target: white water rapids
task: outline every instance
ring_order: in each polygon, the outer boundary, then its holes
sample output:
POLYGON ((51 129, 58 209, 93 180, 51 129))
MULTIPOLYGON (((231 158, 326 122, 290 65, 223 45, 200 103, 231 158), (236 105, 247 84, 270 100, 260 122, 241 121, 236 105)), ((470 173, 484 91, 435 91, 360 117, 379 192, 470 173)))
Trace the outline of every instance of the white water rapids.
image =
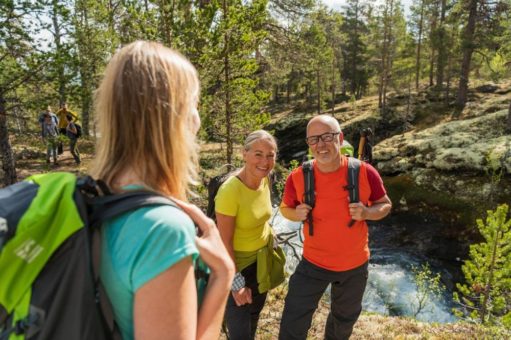
MULTIPOLYGON (((418 320, 426 322, 439 322, 444 323, 453 322, 457 319, 450 313, 450 299, 446 296, 438 298, 429 293, 426 304, 416 316, 420 296, 411 269, 411 265, 420 266, 422 261, 412 255, 391 250, 379 249, 371 249, 371 258, 369 266, 369 276, 363 302, 363 310, 387 315, 400 316, 414 316, 418 320)), ((287 257, 286 270, 289 274, 293 273, 298 261, 295 254, 301 257, 302 245, 300 233, 301 223, 289 221, 282 217, 276 208, 271 222, 276 233, 284 236, 292 246, 283 245, 287 257)))

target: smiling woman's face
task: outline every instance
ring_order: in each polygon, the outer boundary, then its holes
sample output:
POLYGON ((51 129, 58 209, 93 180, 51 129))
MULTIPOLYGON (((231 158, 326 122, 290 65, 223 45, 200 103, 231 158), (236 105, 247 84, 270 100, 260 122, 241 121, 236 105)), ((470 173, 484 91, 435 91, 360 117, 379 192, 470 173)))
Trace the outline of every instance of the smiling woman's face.
POLYGON ((243 151, 243 157, 245 164, 245 168, 247 172, 254 176, 258 178, 263 178, 267 176, 274 167, 276 159, 276 149, 274 144, 270 141, 266 139, 260 139, 255 141, 250 145, 249 149, 243 151))

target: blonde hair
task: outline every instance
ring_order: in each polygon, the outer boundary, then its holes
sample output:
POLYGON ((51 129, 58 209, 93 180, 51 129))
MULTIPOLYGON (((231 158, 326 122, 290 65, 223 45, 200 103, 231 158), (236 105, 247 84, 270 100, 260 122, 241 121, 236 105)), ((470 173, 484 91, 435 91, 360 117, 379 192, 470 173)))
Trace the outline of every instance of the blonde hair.
POLYGON ((250 150, 252 144, 259 140, 266 140, 270 142, 274 147, 277 152, 278 146, 275 137, 268 132, 264 130, 258 130, 251 132, 246 138, 244 144, 244 150, 246 151, 250 150))
POLYGON ((100 136, 98 141, 95 166, 92 172, 93 176, 102 179, 115 190, 115 179, 128 169, 132 170, 145 185, 152 189, 185 200, 191 184, 195 183, 198 163, 198 148, 193 127, 193 113, 199 94, 199 82, 196 70, 188 60, 176 51, 154 42, 137 41, 126 46, 116 53, 107 66, 102 82, 96 94, 95 108, 97 113, 100 136))

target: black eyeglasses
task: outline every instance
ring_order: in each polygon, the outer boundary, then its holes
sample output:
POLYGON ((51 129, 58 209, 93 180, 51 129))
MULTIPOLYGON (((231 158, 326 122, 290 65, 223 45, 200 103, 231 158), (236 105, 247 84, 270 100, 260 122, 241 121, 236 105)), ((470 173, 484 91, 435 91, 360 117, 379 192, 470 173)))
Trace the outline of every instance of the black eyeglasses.
POLYGON ((324 142, 331 142, 335 139, 333 138, 341 133, 339 132, 328 132, 320 135, 310 136, 306 138, 306 143, 309 145, 314 145, 318 143, 320 139, 324 142))

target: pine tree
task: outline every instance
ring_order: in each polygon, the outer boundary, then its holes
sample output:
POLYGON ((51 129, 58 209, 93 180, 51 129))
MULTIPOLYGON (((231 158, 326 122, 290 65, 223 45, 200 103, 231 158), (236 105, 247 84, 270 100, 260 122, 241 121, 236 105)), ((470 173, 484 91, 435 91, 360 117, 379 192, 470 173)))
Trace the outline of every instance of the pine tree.
POLYGON ((206 89, 203 94, 201 112, 204 118, 204 125, 209 138, 219 140, 226 143, 226 163, 232 163, 235 142, 241 142, 250 131, 261 127, 269 121, 269 115, 262 110, 269 97, 269 93, 265 90, 258 87, 258 77, 259 67, 256 57, 258 49, 266 35, 263 25, 267 18, 267 0, 253 0, 249 2, 238 0, 220 0, 212 3, 216 11, 215 20, 212 24, 210 45, 205 49, 206 53, 201 56, 202 61, 200 70, 203 81, 203 85, 206 89))
POLYGON ((475 47, 474 42, 474 38, 478 16, 478 0, 467 0, 462 3, 466 3, 466 10, 468 13, 468 19, 463 31, 462 42, 462 59, 456 103, 458 107, 464 107, 467 100, 468 90, 469 76, 472 58, 475 47))
POLYGON ((484 241, 470 246, 469 258, 462 267, 466 283, 456 285, 460 293, 454 293, 454 299, 461 305, 455 312, 459 315, 464 315, 483 323, 497 323, 503 316, 505 320, 511 318, 511 219, 509 215, 509 208, 507 204, 502 204, 494 211, 488 211, 486 220, 478 219, 476 223, 484 241))
POLYGON ((67 101, 70 81, 74 76, 73 72, 75 68, 71 66, 72 58, 70 54, 71 46, 68 39, 70 20, 70 5, 68 1, 48 0, 43 2, 43 4, 48 7, 48 14, 52 22, 52 27, 49 31, 53 34, 53 49, 51 54, 53 61, 51 65, 54 73, 52 77, 56 86, 60 105, 67 101))
POLYGON ((93 93, 99 83, 101 72, 109 56, 110 47, 117 39, 108 28, 107 15, 107 9, 102 2, 90 0, 75 0, 72 21, 74 29, 72 34, 74 45, 72 52, 79 77, 79 83, 78 94, 80 98, 81 106, 81 120, 84 135, 89 135, 89 125, 90 117, 93 113, 92 106, 93 93))
POLYGON ((9 140, 8 127, 9 119, 15 116, 10 113, 13 108, 13 103, 18 101, 17 91, 39 72, 43 65, 40 55, 35 55, 37 47, 27 30, 24 20, 28 14, 35 10, 36 5, 30 2, 20 2, 9 0, 3 0, 0 6, 0 71, 0 115, 0 185, 8 185, 16 182, 16 170, 14 153, 9 140))
MULTIPOLYGON (((330 93, 330 105, 331 113, 334 114, 336 99, 336 92, 338 87, 337 85, 340 80, 340 75, 339 71, 343 63, 343 35, 341 30, 343 22, 343 18, 341 14, 333 11, 324 12, 323 23, 328 45, 330 49, 330 62, 323 68, 328 76, 330 93), (330 64, 330 72, 328 69, 328 64, 330 64)), ((367 79, 363 80, 361 78, 359 82, 361 84, 357 89, 357 95, 361 96, 367 85, 367 79)), ((363 57, 358 61, 364 65, 362 67, 365 71, 366 64, 363 59, 363 57)))
POLYGON ((368 29, 363 19, 365 4, 359 0, 349 0, 345 9, 345 19, 343 23, 342 29, 345 39, 345 45, 342 50, 344 59, 343 76, 349 87, 352 95, 359 99, 365 91, 368 85, 368 81, 369 73, 367 67, 368 58, 367 51, 367 46, 364 40, 364 36, 368 34, 368 29))
MULTIPOLYGON (((327 68, 335 57, 334 51, 332 45, 336 47, 333 41, 337 38, 328 35, 326 23, 331 19, 325 8, 320 8, 311 14, 310 23, 305 25, 301 33, 301 49, 305 55, 307 61, 303 68, 307 82, 306 86, 307 98, 307 103, 311 106, 315 105, 316 113, 320 114, 323 108, 323 91, 328 88, 328 78, 327 74, 331 73, 331 68, 327 68)), ((335 23, 331 23, 330 32, 333 34, 335 23)))
POLYGON ((303 78, 303 68, 306 64, 306 56, 301 49, 301 42, 300 37, 301 28, 306 21, 310 20, 311 13, 315 8, 316 0, 270 0, 268 5, 269 9, 269 18, 265 25, 268 36, 261 49, 264 61, 260 76, 260 87, 273 87, 273 101, 278 103, 280 92, 285 92, 286 102, 289 105, 293 99, 297 99, 297 94, 303 78))
POLYGON ((444 79, 446 62, 448 58, 447 53, 448 46, 446 44, 446 22, 447 0, 440 0, 440 13, 439 24, 435 33, 436 42, 438 54, 437 55, 437 61, 436 84, 437 88, 441 89, 443 85, 444 79))
POLYGON ((410 9, 412 14, 410 26, 411 24, 412 33, 416 42, 415 74, 415 89, 418 90, 419 86, 419 80, 421 79, 422 65, 422 52, 424 35, 425 27, 425 16, 426 0, 420 0, 420 5, 412 5, 410 9))
POLYGON ((376 54, 378 78, 378 93, 379 99, 378 103, 382 113, 386 113, 387 99, 387 94, 392 83, 394 75, 394 63, 399 56, 400 52, 408 39, 406 35, 406 26, 400 2, 399 0, 386 0, 379 7, 379 12, 371 25, 373 42, 375 46, 374 50, 376 54))

